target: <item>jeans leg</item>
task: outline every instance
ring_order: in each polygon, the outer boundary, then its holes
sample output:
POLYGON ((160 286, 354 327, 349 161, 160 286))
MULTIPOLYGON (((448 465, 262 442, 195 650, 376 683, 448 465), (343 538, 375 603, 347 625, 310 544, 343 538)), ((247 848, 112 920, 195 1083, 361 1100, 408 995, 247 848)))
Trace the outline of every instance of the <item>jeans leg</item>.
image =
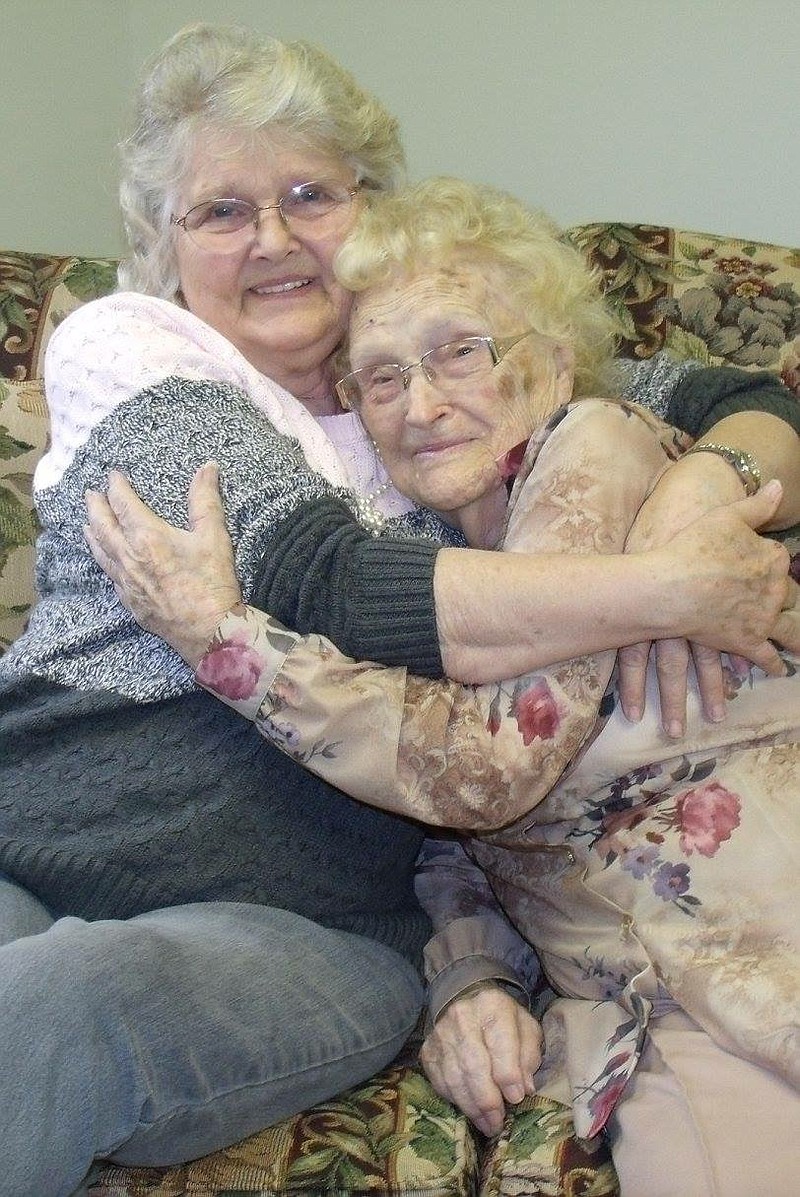
POLYGON ((53 919, 47 910, 35 897, 4 874, 0 873, 0 946, 19 938, 40 933, 52 925, 53 919))
POLYGON ((4 1030, 5 1057, 0 1068, 0 1106, 9 1129, 0 1139, 0 1197, 60 1197, 75 1190, 96 1155, 110 1155, 122 1162, 158 1165, 183 1161, 227 1145, 364 1079, 391 1060, 413 1028, 421 1006, 422 989, 414 968, 390 949, 365 938, 325 929, 290 912, 236 903, 207 903, 153 912, 125 922, 60 919, 45 933, 0 947, 0 1025, 4 1030))

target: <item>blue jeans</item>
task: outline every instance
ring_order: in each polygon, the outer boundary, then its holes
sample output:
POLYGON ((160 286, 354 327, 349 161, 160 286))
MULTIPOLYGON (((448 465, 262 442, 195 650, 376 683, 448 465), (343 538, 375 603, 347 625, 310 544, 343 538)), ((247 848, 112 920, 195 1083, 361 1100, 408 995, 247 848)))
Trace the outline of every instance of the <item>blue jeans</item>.
POLYGON ((36 899, 0 875, 0 1112, 0 1197, 64 1197, 78 1186, 96 1156, 109 1156, 122 1163, 162 1165, 185 1161, 229 1144, 363 1080, 392 1060, 413 1028, 423 1001, 420 981, 412 966, 391 949, 361 936, 329 930, 285 910, 225 902, 196 904, 151 912, 126 921, 52 920, 36 899))

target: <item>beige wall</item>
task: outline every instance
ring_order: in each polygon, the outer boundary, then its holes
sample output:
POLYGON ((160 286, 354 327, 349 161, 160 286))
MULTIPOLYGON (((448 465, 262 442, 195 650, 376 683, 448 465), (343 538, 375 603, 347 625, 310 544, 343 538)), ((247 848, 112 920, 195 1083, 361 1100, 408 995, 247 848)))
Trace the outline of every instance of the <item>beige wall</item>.
POLYGON ((227 0, 14 0, 0 0, 0 59, 4 86, 0 122, 4 165, 0 211, 0 247, 115 254, 121 245, 116 211, 114 145, 124 126, 128 95, 143 59, 183 23, 199 19, 238 21, 282 36, 314 39, 343 61, 402 118, 413 177, 445 171, 503 185, 567 223, 595 219, 642 220, 800 245, 800 78, 800 2, 796 0, 227 0))

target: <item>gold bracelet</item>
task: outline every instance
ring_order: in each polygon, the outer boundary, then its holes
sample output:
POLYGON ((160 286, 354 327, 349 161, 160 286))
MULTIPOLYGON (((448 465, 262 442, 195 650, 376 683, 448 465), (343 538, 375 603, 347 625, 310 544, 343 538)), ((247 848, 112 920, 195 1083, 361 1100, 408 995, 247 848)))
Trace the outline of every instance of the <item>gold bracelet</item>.
POLYGON ((717 443, 706 442, 697 444, 691 447, 684 456, 699 452, 711 452, 721 457, 733 467, 744 487, 746 496, 754 495, 760 488, 762 480, 761 472, 756 461, 752 455, 745 451, 717 443))

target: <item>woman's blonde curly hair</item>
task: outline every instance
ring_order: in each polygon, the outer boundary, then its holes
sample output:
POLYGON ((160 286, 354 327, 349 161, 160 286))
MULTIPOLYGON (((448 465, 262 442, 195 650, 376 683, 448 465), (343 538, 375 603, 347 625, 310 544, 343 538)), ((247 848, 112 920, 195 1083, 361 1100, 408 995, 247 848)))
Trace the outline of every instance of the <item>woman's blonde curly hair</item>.
POLYGON ((545 214, 529 209, 513 197, 494 188, 447 177, 435 177, 409 187, 394 195, 370 198, 368 206, 335 258, 335 270, 340 283, 356 293, 389 280, 398 270, 406 274, 453 264, 456 255, 465 255, 502 287, 510 307, 517 309, 524 323, 572 349, 575 357, 575 396, 618 394, 619 382, 613 362, 619 339, 620 326, 603 299, 598 274, 545 214))
POLYGON ((130 253, 119 269, 120 286, 169 299, 178 297, 179 283, 171 220, 176 196, 186 174, 196 139, 210 128, 241 133, 243 149, 255 132, 274 132, 301 146, 340 156, 361 183, 381 191, 397 187, 405 178, 405 162, 397 122, 377 100, 358 86, 352 75, 321 50, 307 42, 284 42, 237 27, 196 24, 179 31, 148 63, 135 99, 134 130, 120 145, 121 166, 120 202, 130 253))

